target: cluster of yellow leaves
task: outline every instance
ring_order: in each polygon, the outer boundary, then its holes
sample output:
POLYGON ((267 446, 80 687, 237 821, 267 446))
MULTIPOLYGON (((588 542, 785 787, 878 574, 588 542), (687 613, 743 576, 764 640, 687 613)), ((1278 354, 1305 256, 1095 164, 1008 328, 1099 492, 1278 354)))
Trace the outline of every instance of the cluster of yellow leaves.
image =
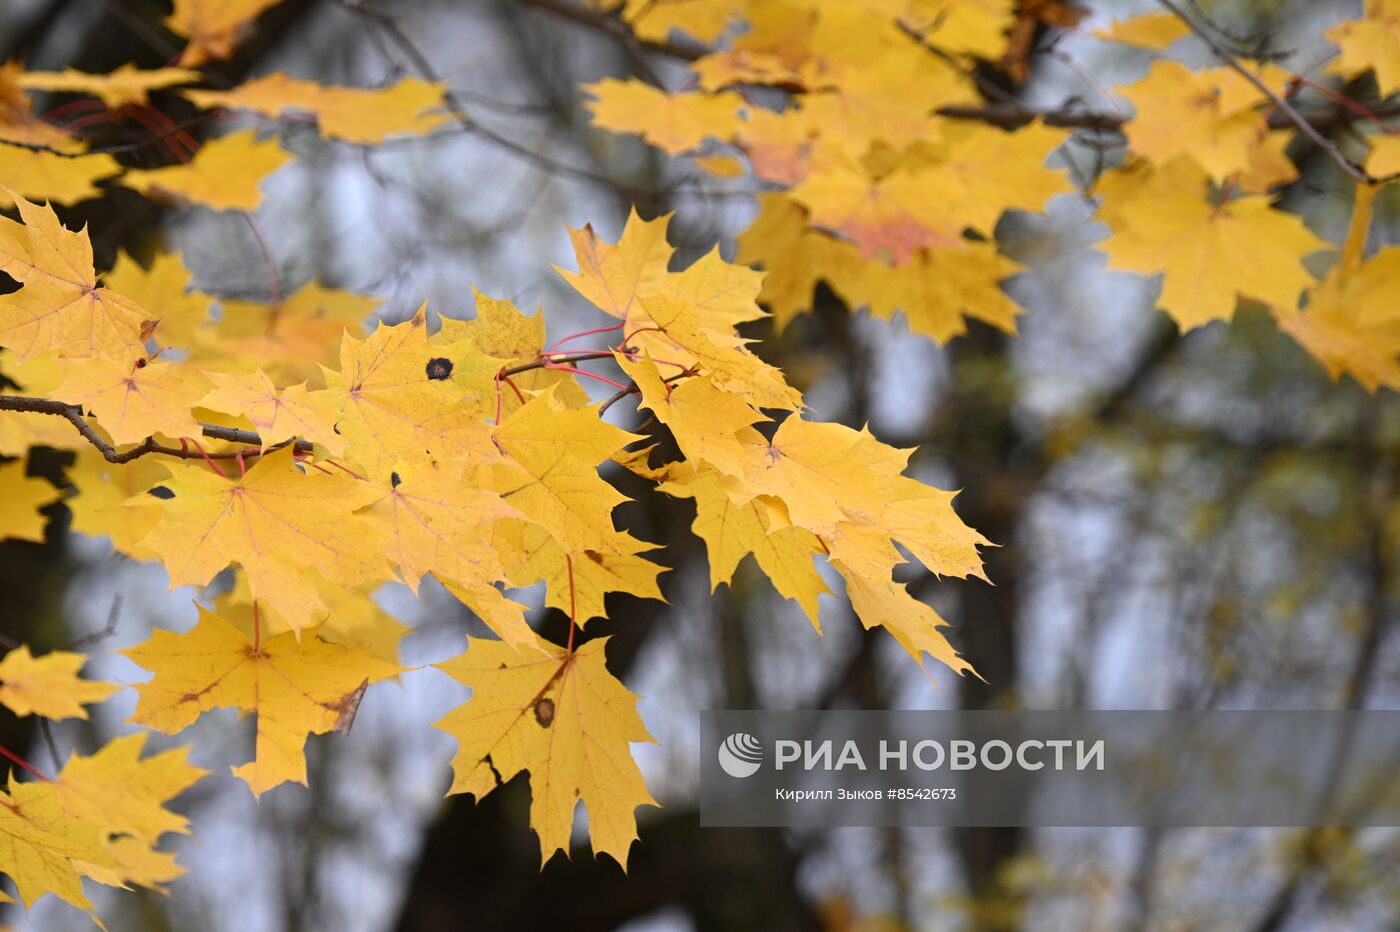
POLYGON ((278 0, 178 0, 166 25, 189 40, 179 66, 144 71, 128 63, 107 74, 90 74, 69 69, 62 72, 24 72, 18 63, 0 64, 0 208, 13 207, 15 197, 68 205, 104 194, 97 182, 126 186, 146 195, 219 210, 254 210, 262 201, 261 183, 292 158, 273 138, 258 139, 254 130, 237 131, 198 144, 176 126, 152 140, 151 152, 168 151, 172 164, 154 169, 129 168, 104 151, 87 152, 87 142, 36 112, 31 92, 78 95, 99 100, 116 119, 146 107, 152 92, 178 93, 203 111, 221 108, 250 110, 275 120, 289 113, 313 116, 324 136, 356 144, 379 144, 392 135, 427 133, 455 117, 443 107, 444 85, 408 78, 380 89, 332 87, 273 73, 226 90, 184 89, 180 86, 204 82, 204 76, 191 68, 232 53, 259 14, 278 0))
MULTIPOLYGON (((585 87, 597 127, 636 135, 669 154, 691 156, 699 167, 726 179, 736 173, 732 155, 743 156, 753 177, 778 189, 759 195, 759 213, 740 240, 739 261, 768 270, 761 297, 780 327, 810 308, 815 285, 824 281, 847 306, 886 318, 901 310, 913 330, 944 342, 962 333, 970 316, 1011 332, 1018 309, 1000 285, 1020 268, 997 251, 995 230, 1006 211, 1040 211, 1050 197, 1073 190, 1068 178, 1052 165, 1067 134, 1033 122, 1008 132, 969 115, 984 88, 973 79, 976 69, 992 62, 1020 80, 1030 21, 1074 28, 1082 15, 1063 4, 696 0, 659 9, 610 3, 642 38, 660 39, 673 29, 709 46, 691 65, 693 78, 674 94, 636 80, 606 79, 585 87)), ((1286 98, 1301 86, 1293 73, 1275 65, 1248 67, 1257 84, 1223 63, 1197 68, 1163 55, 1192 30, 1177 14, 1163 10, 1111 23, 1093 35, 1155 53, 1143 77, 1103 93, 1098 105, 1109 115, 1122 114, 1127 154, 1085 193, 1101 196, 1100 218, 1112 233, 1100 246, 1113 268, 1163 278, 1159 305, 1184 329, 1231 318, 1241 297, 1268 304, 1288 331, 1335 375, 1348 371, 1364 385, 1400 388, 1393 341, 1375 316, 1360 316, 1335 275, 1320 284, 1301 260, 1330 247, 1273 202, 1278 191, 1299 177, 1285 151, 1298 132, 1270 127, 1277 109, 1258 85, 1286 98)), ((1400 88, 1400 1, 1367 0, 1363 18, 1344 21, 1326 34, 1340 49, 1327 70, 1348 80, 1373 71, 1382 98, 1400 88)), ((1400 174, 1400 142, 1378 135, 1365 167, 1375 178, 1400 174)), ((1348 280, 1379 294, 1384 266, 1348 280)))
MULTIPOLYGON (((48 892, 84 910, 93 908, 82 889, 83 876, 114 887, 143 886, 157 891, 182 873, 172 854, 157 849, 165 833, 188 833, 187 820, 165 808, 166 803, 201 779, 206 772, 189 764, 185 747, 143 758, 144 733, 114 739, 93 755, 74 755, 51 782, 21 782, 11 777, 8 793, 0 793, 0 870, 11 878, 26 907, 48 892)), ((78 674, 86 659, 80 654, 56 650, 36 659, 23 644, 0 659, 0 703, 18 716, 37 715, 52 719, 87 717, 84 705, 100 702, 117 689, 116 685, 79 678, 78 674)))

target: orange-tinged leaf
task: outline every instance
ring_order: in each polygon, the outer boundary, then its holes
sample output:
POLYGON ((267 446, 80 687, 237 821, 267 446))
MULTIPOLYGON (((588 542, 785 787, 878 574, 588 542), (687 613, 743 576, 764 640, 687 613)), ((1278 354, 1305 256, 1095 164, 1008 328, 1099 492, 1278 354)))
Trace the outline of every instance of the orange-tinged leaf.
POLYGON ((230 134, 204 144, 189 163, 153 169, 130 169, 121 178, 121 184, 148 195, 162 195, 217 210, 255 210, 261 202, 260 183, 293 158, 281 148, 274 138, 258 142, 254 129, 230 134))
POLYGON ((383 544, 372 527, 351 513, 378 498, 373 486, 341 474, 327 475, 295 465, 290 447, 264 455, 240 477, 229 480, 203 469, 184 470, 164 483, 171 497, 159 499, 164 517, 142 544, 157 553, 170 574, 170 586, 204 585, 231 563, 239 563, 247 574, 253 597, 269 603, 297 629, 322 621, 329 610, 319 594, 316 575, 346 586, 389 576, 382 552, 383 544))
POLYGON ((26 476, 25 460, 19 459, 0 464, 0 539, 17 539, 40 543, 44 542, 44 529, 48 520, 39 510, 61 499, 63 495, 44 479, 26 476))
POLYGON ((33 657, 27 645, 20 645, 0 658, 0 702, 21 718, 33 714, 52 719, 77 718, 86 720, 87 714, 83 705, 101 702, 120 688, 114 684, 81 679, 78 674, 87 659, 83 654, 65 651, 53 651, 38 658, 33 657))
POLYGON ((138 443, 158 433, 172 438, 200 436, 201 428, 190 411, 207 389, 207 380, 184 363, 154 362, 139 366, 104 358, 67 363, 63 382, 53 392, 54 396, 91 412, 116 444, 138 443))
POLYGON ((0 342, 23 361, 51 351, 72 358, 102 357, 129 360, 141 355, 143 327, 151 317, 134 302, 98 285, 88 234, 66 230, 50 207, 40 207, 19 197, 17 206, 24 225, 0 221, 0 269, 23 285, 19 291, 0 297, 0 342))
POLYGON ((131 720, 171 735, 191 725, 204 711, 230 706, 258 718, 255 760, 232 769, 234 774, 246 782, 256 797, 285 781, 306 783, 304 745, 307 735, 349 730, 366 685, 396 675, 402 668, 373 658, 364 650, 331 644, 321 639, 314 630, 283 634, 257 642, 226 620, 201 607, 199 622, 184 635, 157 629, 146 642, 121 652, 155 675, 150 682, 136 686, 139 701, 131 720))
POLYGON ((241 360, 254 359, 271 376, 284 382, 296 382, 321 374, 318 364, 331 365, 339 358, 340 340, 345 331, 358 335, 364 332, 364 320, 382 303, 377 298, 310 282, 276 304, 269 304, 225 299, 220 302, 223 310, 214 339, 200 350, 200 362, 210 359, 225 360, 237 368, 250 368, 241 360))
POLYGON ((552 645, 516 649, 501 642, 471 639, 467 653, 436 666, 473 690, 473 698, 434 725, 458 740, 458 750, 453 762, 455 777, 449 793, 469 793, 480 800, 500 783, 528 770, 531 784, 531 823, 540 838, 543 863, 559 849, 568 851, 575 810, 581 801, 587 809, 593 851, 612 855, 625 869, 631 844, 637 838, 635 808, 642 805, 656 805, 631 754, 629 743, 653 741, 636 711, 636 696, 606 670, 604 656, 606 637, 587 642, 571 655, 552 645))
POLYGON ((190 90, 183 94, 197 106, 204 108, 220 107, 251 110, 273 119, 288 111, 310 113, 316 117, 321 131, 325 136, 363 144, 381 143, 391 136, 407 134, 424 134, 457 118, 444 111, 443 96, 447 85, 409 77, 385 88, 371 89, 327 86, 316 82, 293 79, 282 73, 273 73, 244 83, 228 91, 190 90))

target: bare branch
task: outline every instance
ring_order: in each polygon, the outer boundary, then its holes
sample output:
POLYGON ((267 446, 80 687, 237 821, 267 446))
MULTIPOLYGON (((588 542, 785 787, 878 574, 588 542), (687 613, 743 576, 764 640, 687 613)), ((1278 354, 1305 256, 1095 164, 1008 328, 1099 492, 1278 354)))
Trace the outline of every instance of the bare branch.
MULTIPOLYGON (((289 445, 293 441, 286 441, 271 446, 264 450, 206 452, 166 446, 149 437, 132 448, 119 452, 96 432, 84 417, 81 407, 60 401, 24 396, 0 395, 0 411, 43 414, 60 417, 69 421, 88 442, 101 452, 107 461, 114 464, 123 464, 151 453, 185 459, 230 459, 260 455, 289 445)), ((200 423, 204 437, 261 448, 262 442, 258 434, 250 431, 200 423)), ((295 443, 297 452, 312 453, 313 445, 306 441, 298 439, 295 443)))

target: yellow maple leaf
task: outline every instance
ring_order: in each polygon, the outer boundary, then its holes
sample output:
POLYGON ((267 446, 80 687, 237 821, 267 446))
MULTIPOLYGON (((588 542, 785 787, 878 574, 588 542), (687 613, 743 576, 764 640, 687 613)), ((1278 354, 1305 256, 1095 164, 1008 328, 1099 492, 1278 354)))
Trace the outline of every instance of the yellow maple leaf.
POLYGON ((757 500, 735 506, 718 474, 708 469, 696 469, 687 462, 670 466, 667 481, 658 486, 659 490, 675 497, 693 498, 696 504, 696 517, 691 529, 706 543, 712 592, 722 583, 729 583, 742 558, 752 553, 760 567, 783 597, 796 600, 819 632, 818 596, 830 592, 815 568, 814 557, 823 551, 816 535, 797 527, 771 528, 767 510, 757 500))
POLYGON ((722 391, 715 387, 710 377, 685 378, 673 386, 666 383, 654 362, 648 356, 634 362, 619 354, 618 364, 636 384, 641 395, 640 406, 647 408, 670 430, 686 459, 693 463, 706 462, 723 473, 738 474, 743 470, 747 453, 738 440, 737 433, 766 418, 750 406, 743 395, 722 391))
POLYGON ((669 0, 665 3, 657 3, 652 0, 624 0, 622 16, 638 37, 645 40, 664 41, 674 29, 684 33, 703 43, 712 43, 719 39, 728 24, 738 11, 739 4, 725 0, 669 0))
MULTIPOLYGON (((102 194, 93 182, 120 173, 124 168, 111 156, 103 153, 74 157, 7 146, 0 148, 0 174, 8 190, 23 198, 69 205, 102 194)), ((0 187, 0 208, 15 207, 14 196, 0 187)))
POLYGON ((105 848, 97 825, 68 815, 59 802, 55 787, 48 783, 20 783, 11 778, 8 796, 0 793, 0 871, 10 876, 26 908, 31 908, 37 900, 49 893, 78 908, 90 911, 94 908, 83 892, 81 877, 93 869, 116 868, 116 862, 105 848))
POLYGON ((229 57, 250 31, 253 21, 264 11, 277 4, 281 0, 174 0, 174 10, 165 20, 165 24, 171 31, 188 38, 189 42, 179 60, 180 66, 195 67, 211 60, 229 57))
POLYGON ((230 563, 239 563, 246 573, 254 597, 269 603, 292 625, 298 629, 323 620, 328 609, 319 594, 316 575, 346 586, 389 576, 375 529, 351 514, 379 497, 370 485, 343 475, 326 475, 295 465, 290 448, 284 448, 261 457, 244 475, 232 481, 200 468, 182 471, 164 483, 170 496, 158 499, 164 514, 142 545, 156 552, 169 573, 171 587, 206 584, 230 563))
POLYGON ((148 844, 155 844, 167 832, 189 834, 188 819, 164 807, 166 803, 198 782, 208 772, 188 762, 188 747, 178 747, 143 758, 147 734, 137 733, 112 739, 91 755, 74 754, 66 763, 54 782, 63 808, 73 817, 102 825, 105 831, 115 835, 129 835, 148 844))
POLYGON ((26 476, 25 460, 20 459, 0 464, 0 539, 17 539, 40 543, 44 542, 44 531, 48 518, 40 513, 41 509, 61 499, 63 495, 44 479, 26 476))
POLYGON ((346 442, 335 430, 337 411, 325 393, 308 391, 305 383, 277 388, 261 369, 251 373, 206 373, 214 388, 197 402, 198 406, 232 415, 245 417, 259 435, 263 449, 297 437, 323 445, 334 455, 342 455, 346 442))
POLYGON ((1358 184, 1350 228, 1338 261, 1321 282, 1308 292, 1304 307, 1275 305, 1270 308, 1280 328, 1300 343, 1335 379, 1346 372, 1373 394, 1382 384, 1400 392, 1400 312, 1396 308, 1400 278, 1400 248, 1386 246, 1367 259, 1364 254, 1378 188, 1358 184))
POLYGON ((310 282, 275 304, 225 299, 220 301, 223 311, 213 338, 199 347, 198 358, 202 364, 220 363, 235 368, 248 369, 247 360, 252 359, 273 378, 285 382, 298 382, 321 374, 318 364, 333 365, 339 357, 341 336, 347 331, 356 335, 363 333, 365 320, 381 303, 379 299, 310 282))
POLYGON ((54 396, 72 404, 78 404, 94 415, 116 444, 138 443, 159 433, 174 438, 200 436, 202 428, 190 412, 207 389, 208 383, 199 373, 183 363, 151 362, 133 366, 130 361, 118 362, 107 357, 67 363, 63 382, 54 390, 54 396))
POLYGON ((55 720, 69 718, 88 719, 82 706, 103 701, 120 687, 113 684, 81 679, 78 674, 87 659, 83 654, 66 651, 53 651, 39 658, 33 657, 26 644, 9 651, 0 662, 0 702, 21 718, 33 714, 55 720))
POLYGON ((120 184, 148 195, 162 195, 217 210, 255 210, 261 202, 260 183, 293 158, 281 148, 274 138, 258 142, 254 129, 233 133, 205 143, 188 163, 153 169, 129 169, 120 179, 120 184))
POLYGON ((126 63, 105 74, 84 72, 69 68, 61 72, 28 71, 19 76, 17 84, 27 89, 89 95, 99 98, 109 109, 116 110, 132 104, 143 104, 148 101, 150 92, 200 80, 201 76, 198 72, 184 68, 139 69, 133 63, 126 63))
POLYGON ((398 568, 401 579, 416 593, 423 575, 431 573, 441 582, 454 584, 451 591, 465 595, 464 601, 492 606, 498 610, 477 612, 501 637, 511 644, 533 644, 537 640, 523 618, 523 607, 516 605, 514 613, 503 613, 493 597, 482 593, 504 575, 491 538, 491 526, 498 520, 518 513, 493 490, 472 485, 483 473, 468 473, 463 462, 450 461, 434 466, 414 467, 400 463, 380 497, 362 510, 362 518, 377 529, 386 542, 385 557, 398 568))
POLYGON ((85 443, 65 472, 66 479, 75 487, 75 493, 65 501, 72 516, 72 529, 84 534, 109 537, 115 550, 139 561, 158 560, 157 554, 141 543, 160 520, 162 513, 158 498, 147 494, 170 476, 172 471, 198 467, 156 457, 141 457, 122 465, 109 464, 98 450, 85 443))
MULTIPOLYGON (((1250 152, 1269 132, 1261 107, 1267 99, 1241 75, 1225 66, 1195 71, 1178 62, 1158 59, 1142 80, 1117 90, 1137 111, 1124 128, 1131 148, 1161 166, 1182 155, 1195 159, 1217 181, 1249 166, 1250 152)), ((1280 91, 1291 76, 1277 67, 1269 66, 1259 76, 1270 87, 1280 91)))
POLYGON ((494 376, 500 363, 474 352, 450 360, 429 343, 425 305, 412 319, 392 326, 382 324, 364 341, 345 334, 341 344, 339 371, 325 369, 326 396, 339 411, 337 425, 348 444, 348 457, 361 466, 369 478, 383 483, 402 459, 413 462, 434 458, 451 458, 472 454, 483 460, 494 458, 485 417, 487 407, 494 411, 496 394, 494 376))
MULTIPOLYGON (((89 444, 66 420, 54 417, 36 417, 24 412, 0 411, 0 456, 20 458, 25 457, 32 446, 45 446, 60 450, 92 449, 89 444)), ((25 363, 18 362, 8 350, 0 349, 0 375, 15 387, 14 391, 33 396, 44 397, 61 381, 62 373, 57 359, 51 355, 35 356, 25 363)))
POLYGON ((191 274, 184 264, 179 252, 161 252, 156 254, 148 267, 144 268, 125 252, 119 252, 115 264, 104 280, 110 289, 132 300, 141 307, 151 308, 159 315, 155 337, 164 345, 189 349, 197 342, 198 335, 210 325, 213 297, 190 289, 191 274))
MULTIPOLYGON (((318 593, 328 608, 327 618, 317 629, 318 637, 333 644, 364 648, 372 657, 392 663, 397 663, 399 642, 410 629, 384 611, 373 598, 373 592, 380 587, 380 581, 370 581, 353 588, 341 586, 317 578, 318 593)), ((214 597, 214 612, 246 632, 254 631, 253 597, 246 574, 238 573, 232 590, 214 597)), ((259 603, 257 624, 264 638, 296 630, 270 604, 259 603)))
POLYGON ((968 53, 993 61, 999 59, 1006 46, 1006 34, 1015 19, 1015 0, 978 0, 970 3, 959 0, 914 0, 908 3, 900 3, 902 19, 936 47, 968 53))
POLYGON ((282 73, 273 73, 244 83, 228 91, 189 90, 183 94, 200 108, 220 107, 251 110, 273 119, 288 111, 311 113, 316 117, 322 134, 354 143, 369 144, 381 143, 391 136, 406 134, 424 134, 456 118, 442 109, 445 84, 409 77, 385 88, 373 89, 327 86, 316 82, 293 79, 282 73))
POLYGON ((658 293, 673 251, 666 239, 669 214, 647 222, 640 219, 632 207, 617 244, 609 244, 599 237, 590 224, 580 229, 568 229, 579 267, 577 274, 555 266, 555 271, 596 307, 615 317, 627 320, 639 296, 658 293))
POLYGON ((0 218, 0 269, 24 286, 18 291, 0 297, 0 342, 22 361, 50 352, 73 358, 104 357, 127 360, 140 356, 150 315, 132 301, 98 285, 93 263, 91 244, 86 233, 66 230, 50 207, 40 207, 21 198, 16 199, 23 225, 0 218))
POLYGON ((581 801, 587 809, 593 852, 611 854, 625 869, 632 842, 637 838, 635 812, 637 805, 656 805, 630 752, 629 743, 653 741, 635 709, 637 698, 606 670, 604 655, 606 638, 599 638, 569 654, 552 645, 515 648, 500 642, 472 638, 467 653, 435 666, 474 690, 472 699, 434 724, 458 740, 451 793, 470 793, 479 800, 501 783, 529 770, 532 795, 531 823, 540 839, 543 863, 559 849, 568 851, 575 810, 581 801))
POLYGON ((672 94, 636 79, 621 81, 611 78, 581 88, 594 97, 588 104, 596 126, 616 132, 640 135, 650 144, 672 155, 698 148, 706 138, 726 139, 742 125, 738 113, 744 102, 737 94, 693 92, 672 94))
POLYGON ((1324 34, 1339 47, 1339 54, 1327 67, 1328 72, 1351 77, 1369 69, 1374 69, 1381 97, 1387 97, 1400 88, 1400 0, 1366 0, 1364 19, 1346 19, 1324 34))
POLYGON ((205 711, 230 706, 257 717, 257 737, 254 761, 234 768, 233 773, 247 783, 256 797, 286 781, 306 784, 304 745, 307 735, 349 731, 366 686, 402 672, 396 665, 372 658, 365 650, 332 644, 322 640, 314 629, 265 639, 250 638, 231 623, 200 606, 198 624, 185 635, 157 629, 146 642, 120 652, 154 674, 149 682, 137 685, 138 705, 130 720, 170 735, 185 729, 205 711))
POLYGON ((1163 11, 1148 13, 1113 22, 1107 26, 1094 30, 1092 34, 1098 39, 1126 44, 1155 51, 1162 51, 1190 33, 1190 26, 1172 12, 1163 11))
POLYGON ((616 532, 608 537, 608 550, 585 549, 577 558, 566 553, 546 528, 528 521, 506 520, 497 523, 494 530, 497 549, 506 563, 507 576, 516 587, 527 587, 542 580, 546 585, 546 605, 567 614, 581 628, 594 617, 606 617, 605 595, 610 592, 628 593, 638 598, 664 600, 656 579, 665 569, 640 555, 657 548, 653 545, 636 539, 624 532, 616 532))
POLYGON ((1179 158, 1156 171, 1142 165, 1108 174, 1099 185, 1104 195, 1104 217, 1114 234, 1097 246, 1108 255, 1110 268, 1150 275, 1164 273, 1160 304, 1184 330, 1232 317, 1239 296, 1288 307, 1295 306, 1300 294, 1314 281, 1301 262, 1302 257, 1327 246, 1306 228, 1299 216, 1276 210, 1265 197, 1246 196, 1213 206, 1208 199, 1208 180, 1204 171, 1188 158, 1179 158))

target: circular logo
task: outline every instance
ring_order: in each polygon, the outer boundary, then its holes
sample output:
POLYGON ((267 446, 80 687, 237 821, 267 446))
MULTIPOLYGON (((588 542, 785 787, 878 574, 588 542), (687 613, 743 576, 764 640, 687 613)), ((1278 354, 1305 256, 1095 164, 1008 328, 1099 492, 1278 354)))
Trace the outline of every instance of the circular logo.
POLYGON ((758 739, 746 733, 736 733, 729 736, 719 747, 718 757, 722 770, 731 777, 744 778, 751 776, 760 768, 763 758, 763 748, 758 739))

